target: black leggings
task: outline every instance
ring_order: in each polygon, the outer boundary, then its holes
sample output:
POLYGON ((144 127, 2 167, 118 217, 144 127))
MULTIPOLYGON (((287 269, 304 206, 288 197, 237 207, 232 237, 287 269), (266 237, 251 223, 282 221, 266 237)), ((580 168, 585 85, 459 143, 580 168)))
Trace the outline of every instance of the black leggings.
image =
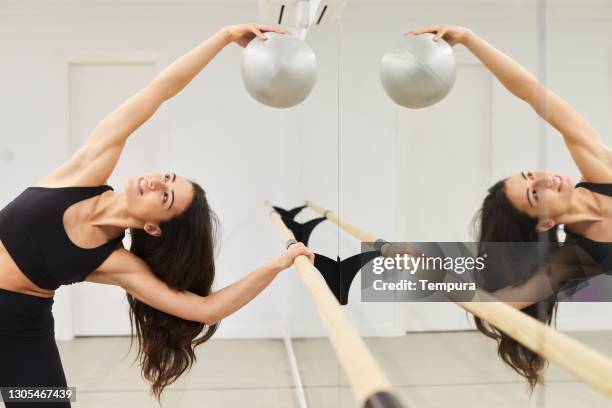
MULTIPOLYGON (((0 386, 37 387, 66 387, 66 380, 57 346, 54 337, 54 320, 52 314, 53 299, 32 296, 0 289, 0 386)), ((70 408, 70 403, 5 403, 6 408, 70 408)))

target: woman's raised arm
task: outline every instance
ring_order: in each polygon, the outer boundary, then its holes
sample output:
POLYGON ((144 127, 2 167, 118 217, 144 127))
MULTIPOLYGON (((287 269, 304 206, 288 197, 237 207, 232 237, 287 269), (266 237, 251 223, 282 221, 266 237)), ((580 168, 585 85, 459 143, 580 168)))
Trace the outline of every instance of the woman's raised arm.
POLYGON ((97 125, 86 140, 85 145, 66 162, 47 177, 49 180, 69 182, 73 185, 93 185, 104 184, 112 173, 119 159, 128 137, 151 117, 164 102, 174 96, 187 86, 198 73, 228 44, 232 42, 244 47, 256 36, 264 37, 263 32, 271 31, 286 33, 285 29, 253 24, 244 24, 225 27, 167 67, 145 87, 132 96, 118 107, 97 125))
POLYGON ((515 61, 467 28, 448 25, 437 25, 410 31, 410 34, 435 33, 435 40, 442 38, 447 41, 450 45, 461 44, 467 48, 482 62, 507 90, 530 105, 538 115, 544 119, 562 134, 567 147, 581 173, 589 182, 612 182, 612 150, 605 144, 596 130, 590 123, 567 102, 540 83, 537 78, 515 61))

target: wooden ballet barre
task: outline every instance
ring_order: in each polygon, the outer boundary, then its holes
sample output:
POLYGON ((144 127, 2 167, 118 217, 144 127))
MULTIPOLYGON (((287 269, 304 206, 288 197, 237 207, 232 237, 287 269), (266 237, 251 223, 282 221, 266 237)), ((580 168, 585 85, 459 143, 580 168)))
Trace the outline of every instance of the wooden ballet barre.
MULTIPOLYGON (((612 399, 612 359, 602 353, 588 347, 576 340, 565 334, 561 333, 515 308, 497 299, 489 293, 477 289, 477 297, 488 302, 454 302, 459 306, 481 319, 490 323, 529 349, 556 364, 612 399)), ((324 216, 338 226, 354 236, 362 242, 375 242, 381 240, 369 233, 362 230, 347 222, 342 220, 334 213, 326 210, 310 201, 306 201, 306 205, 314 211, 324 216)))
MULTIPOLYGON (((310 262, 306 256, 299 256, 294 260, 294 265, 299 272, 300 276, 308 291, 320 317, 327 331, 330 342, 347 378, 359 407, 368 408, 402 408, 403 406, 394 395, 390 383, 364 342, 342 310, 337 300, 327 285, 321 274, 310 262)), ((293 233, 286 227, 279 214, 275 211, 270 202, 266 201, 264 205, 268 211, 269 215, 279 234, 285 243, 295 239, 293 233)))

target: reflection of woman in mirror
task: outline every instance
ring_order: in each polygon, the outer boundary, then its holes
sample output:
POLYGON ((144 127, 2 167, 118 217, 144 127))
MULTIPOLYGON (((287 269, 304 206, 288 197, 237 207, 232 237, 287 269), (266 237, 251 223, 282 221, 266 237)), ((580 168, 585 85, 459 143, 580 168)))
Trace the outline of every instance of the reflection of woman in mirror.
POLYGON ((313 259, 312 253, 302 244, 293 245, 281 255, 267 262, 241 279, 217 291, 212 291, 215 269, 214 253, 216 218, 209 206, 206 194, 198 184, 172 172, 147 174, 126 180, 124 191, 119 193, 106 185, 131 134, 148 120, 164 102, 179 93, 224 48, 233 42, 243 47, 256 36, 265 38, 261 32, 272 31, 287 33, 282 29, 252 24, 227 26, 170 65, 146 86, 124 102, 97 125, 81 148, 68 160, 16 198, 0 212, 0 386, 35 387, 66 387, 66 380, 54 336, 54 321, 51 312, 55 290, 64 285, 84 281, 119 286, 127 292, 132 325, 138 340, 143 377, 151 383, 153 393, 159 397, 164 388, 178 379, 195 361, 194 349, 212 336, 220 320, 240 309, 258 295, 283 270, 291 266, 296 255, 305 255, 313 259), (122 247, 124 231, 130 229, 132 241, 130 249, 122 247))
MULTIPOLYGON (((406 34, 434 33, 436 41, 443 39, 453 46, 461 43, 480 60, 508 91, 531 106, 535 112, 560 132, 567 148, 582 176, 581 181, 575 186, 569 176, 546 171, 525 170, 502 179, 490 187, 479 212, 478 223, 478 238, 480 242, 526 242, 549 241, 551 251, 559 248, 557 229, 562 224, 567 235, 568 251, 559 253, 559 263, 566 265, 554 271, 556 275, 544 274, 539 268, 528 271, 516 271, 517 275, 504 286, 490 285, 483 279, 484 289, 493 292, 502 299, 518 299, 507 303, 544 322, 550 323, 556 309, 556 296, 563 283, 584 274, 583 267, 597 266, 598 270, 608 273, 612 272, 612 151, 603 141, 593 126, 568 103, 543 85, 523 67, 467 28, 447 25, 439 25, 413 30, 406 34)), ((527 378, 532 389, 538 381, 545 363, 543 359, 494 327, 476 318, 478 330, 497 340, 501 358, 520 374, 527 378)))

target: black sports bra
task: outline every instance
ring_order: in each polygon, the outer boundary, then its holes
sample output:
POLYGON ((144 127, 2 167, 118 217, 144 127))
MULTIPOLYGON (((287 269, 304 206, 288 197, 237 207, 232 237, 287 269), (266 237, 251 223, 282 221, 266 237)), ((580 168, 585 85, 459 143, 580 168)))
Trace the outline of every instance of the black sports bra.
MULTIPOLYGON (((565 226, 564 229, 565 233, 583 249, 597 262, 604 272, 609 274, 612 273, 612 242, 604 242, 594 241, 582 235, 571 232, 565 226)), ((581 182, 575 185, 576 188, 581 187, 600 194, 612 197, 612 184, 581 182)))
POLYGON ((96 270, 115 249, 122 239, 123 235, 95 248, 87 249, 79 247, 70 240, 63 225, 63 216, 66 209, 75 203, 99 195, 113 188, 107 185, 91 187, 61 187, 57 188, 37 187, 29 187, 0 211, 0 238, 13 260, 24 274, 41 289, 56 290, 59 286, 83 281, 88 274, 96 270))

